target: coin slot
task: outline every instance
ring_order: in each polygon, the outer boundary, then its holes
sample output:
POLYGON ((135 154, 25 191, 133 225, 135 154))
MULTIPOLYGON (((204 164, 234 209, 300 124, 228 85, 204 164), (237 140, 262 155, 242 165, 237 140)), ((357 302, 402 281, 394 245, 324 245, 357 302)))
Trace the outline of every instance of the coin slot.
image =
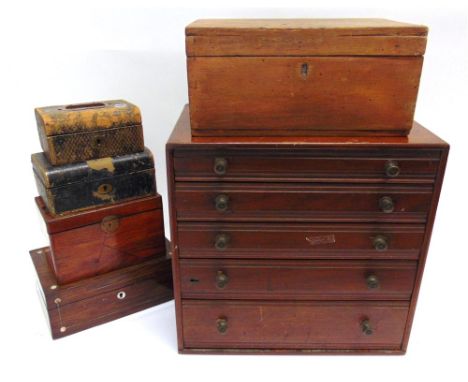
POLYGON ((66 106, 65 109, 68 110, 81 110, 86 109, 101 108, 105 106, 105 104, 101 102, 93 102, 91 103, 71 104, 66 106))

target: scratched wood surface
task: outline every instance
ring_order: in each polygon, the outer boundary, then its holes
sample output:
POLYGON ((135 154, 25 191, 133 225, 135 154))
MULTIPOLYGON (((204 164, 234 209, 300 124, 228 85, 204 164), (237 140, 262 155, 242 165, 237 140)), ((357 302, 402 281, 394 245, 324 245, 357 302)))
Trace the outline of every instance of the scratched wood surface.
POLYGON ((422 57, 315 57, 303 56, 299 57, 189 57, 187 61, 191 127, 193 136, 290 136, 331 135, 354 136, 359 135, 402 136, 407 135, 412 126, 423 60, 422 57))
POLYGON ((50 247, 46 247, 30 251, 30 255, 38 277, 38 283, 42 300, 49 323, 51 334, 54 339, 63 337, 125 316, 173 299, 172 285, 171 260, 169 256, 151 259, 146 262, 75 282, 65 285, 57 285, 57 281, 47 262, 46 253, 50 247))
POLYGON ((51 267, 59 284, 65 284, 146 261, 151 258, 165 256, 166 251, 161 196, 157 195, 152 197, 121 203, 104 211, 93 210, 56 218, 49 213, 41 197, 36 198, 36 203, 49 232, 50 248, 46 253, 51 267))
POLYGON ((415 56, 424 54, 426 45, 427 27, 382 19, 204 19, 189 24, 186 28, 186 44, 187 56, 277 56, 310 55, 372 55, 383 56, 388 55, 415 56))

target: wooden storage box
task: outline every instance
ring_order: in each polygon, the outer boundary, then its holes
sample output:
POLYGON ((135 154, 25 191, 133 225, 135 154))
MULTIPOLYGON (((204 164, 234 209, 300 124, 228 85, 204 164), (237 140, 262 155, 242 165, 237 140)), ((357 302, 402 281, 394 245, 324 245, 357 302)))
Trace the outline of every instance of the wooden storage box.
POLYGON ((104 158, 60 166, 52 166, 43 153, 32 154, 31 158, 38 191, 49 211, 53 215, 120 202, 125 200, 152 195, 156 192, 154 162, 151 152, 146 148, 144 152, 120 156, 104 158))
POLYGON ((360 136, 398 136, 407 135, 412 126, 426 42, 427 27, 379 19, 314 19, 216 20, 196 20, 186 28, 186 45, 191 126, 193 136, 360 136))
POLYGON ((125 316, 173 299, 172 284, 171 261, 169 256, 151 259, 143 263, 79 281, 62 286, 58 285, 57 281, 49 267, 46 257, 49 247, 29 251, 38 277, 38 287, 53 339, 57 339, 125 316))
POLYGON ((89 103, 43 107, 35 109, 37 123, 41 144, 45 154, 52 165, 60 165, 79 162, 97 158, 121 155, 144 151, 144 145, 141 116, 138 107, 124 100, 114 100, 89 103))
POLYGON ((408 137, 259 137, 193 137, 190 132, 189 113, 186 106, 166 146, 171 226, 175 299, 179 351, 185 353, 228 353, 241 354, 264 353, 403 354, 407 348, 449 150, 449 145, 416 122, 408 137))
POLYGON ((61 216, 52 216, 48 211, 42 199, 37 197, 36 202, 43 219, 46 225, 50 240, 50 249, 46 253, 51 268, 54 272, 58 284, 68 283, 146 261, 151 258, 165 256, 166 252, 165 243, 162 202, 160 194, 150 197, 138 199, 104 207, 61 216))

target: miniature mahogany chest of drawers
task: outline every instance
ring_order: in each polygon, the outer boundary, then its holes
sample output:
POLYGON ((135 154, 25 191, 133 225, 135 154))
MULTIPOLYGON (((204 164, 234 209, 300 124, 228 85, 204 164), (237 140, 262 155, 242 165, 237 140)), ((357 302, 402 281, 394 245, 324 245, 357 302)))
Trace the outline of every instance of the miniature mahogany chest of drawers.
POLYGON ((415 122, 409 137, 377 137, 356 138, 330 137, 286 138, 272 137, 204 138, 191 136, 188 110, 186 106, 167 144, 167 159, 173 257, 173 269, 179 351, 189 353, 320 353, 404 353, 407 347, 449 149, 449 145, 415 122))

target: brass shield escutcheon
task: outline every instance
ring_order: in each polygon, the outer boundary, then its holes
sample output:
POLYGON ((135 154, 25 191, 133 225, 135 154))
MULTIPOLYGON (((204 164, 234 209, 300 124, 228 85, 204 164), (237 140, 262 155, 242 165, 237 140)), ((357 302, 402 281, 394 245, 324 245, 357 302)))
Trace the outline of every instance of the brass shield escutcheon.
POLYGON ((107 216, 103 218, 101 224, 101 228, 104 232, 108 233, 112 233, 116 231, 118 229, 119 225, 119 218, 114 215, 110 215, 112 216, 107 216))

